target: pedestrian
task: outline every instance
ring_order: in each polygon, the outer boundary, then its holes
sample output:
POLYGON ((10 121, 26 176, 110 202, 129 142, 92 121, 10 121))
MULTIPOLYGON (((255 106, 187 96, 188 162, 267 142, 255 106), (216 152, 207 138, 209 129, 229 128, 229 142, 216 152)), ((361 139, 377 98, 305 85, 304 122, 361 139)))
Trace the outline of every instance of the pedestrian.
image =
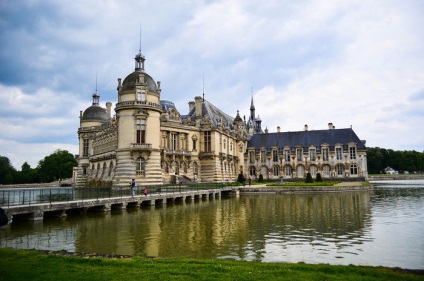
POLYGON ((135 190, 134 190, 136 186, 135 178, 134 180, 133 178, 130 184, 131 191, 131 195, 133 198, 135 194, 135 190))
POLYGON ((148 193, 148 189, 145 187, 143 191, 143 192, 146 197, 148 193))

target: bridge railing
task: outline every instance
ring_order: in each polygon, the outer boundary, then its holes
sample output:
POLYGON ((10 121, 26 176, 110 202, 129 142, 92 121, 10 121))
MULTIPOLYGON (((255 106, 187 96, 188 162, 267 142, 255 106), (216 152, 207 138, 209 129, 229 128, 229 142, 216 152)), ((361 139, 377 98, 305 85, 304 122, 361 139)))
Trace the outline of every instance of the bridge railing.
MULTIPOLYGON (((0 207, 21 206, 30 206, 36 204, 60 202, 81 201, 92 199, 127 197, 131 196, 131 191, 130 187, 88 187, 82 188, 63 187, 59 188, 10 188, 0 189, 0 207)), ((218 182, 214 183, 200 183, 178 184, 152 185, 141 185, 134 188, 135 196, 144 196, 144 189, 147 188, 147 194, 150 195, 168 193, 183 193, 193 191, 216 189, 223 189, 238 185, 235 183, 227 183, 218 182)))

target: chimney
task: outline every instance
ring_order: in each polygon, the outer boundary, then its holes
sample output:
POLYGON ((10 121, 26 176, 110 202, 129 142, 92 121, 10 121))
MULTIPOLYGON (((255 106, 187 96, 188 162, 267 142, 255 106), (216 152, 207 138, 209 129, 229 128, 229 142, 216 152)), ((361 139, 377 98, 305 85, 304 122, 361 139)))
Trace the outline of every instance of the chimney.
POLYGON ((83 114, 82 110, 81 112, 80 110, 80 118, 82 118, 83 114))
POLYGON ((111 108, 112 104, 111 102, 107 102, 106 104, 107 110, 106 109, 108 117, 110 120, 111 118, 111 108))
POLYGON ((195 104, 195 102, 193 101, 191 101, 187 104, 189 104, 189 112, 194 108, 195 104))
POLYGON ((277 126, 277 132, 280 133, 280 126, 277 126))
POLYGON ((307 131, 308 131, 308 125, 306 123, 304 126, 304 130, 307 131))
POLYGON ((333 123, 328 123, 328 129, 331 129, 329 130, 334 129, 335 129, 335 125, 334 127, 333 123))
POLYGON ((202 118, 202 108, 203 98, 199 96, 198 96, 196 97, 195 98, 195 110, 196 126, 198 127, 200 126, 200 122, 202 118))

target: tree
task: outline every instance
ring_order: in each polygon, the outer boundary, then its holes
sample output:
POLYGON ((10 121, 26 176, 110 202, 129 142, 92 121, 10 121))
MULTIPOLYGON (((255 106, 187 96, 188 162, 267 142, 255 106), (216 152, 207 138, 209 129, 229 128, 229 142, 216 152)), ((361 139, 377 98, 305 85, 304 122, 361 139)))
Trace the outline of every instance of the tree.
POLYGON ((52 154, 39 161, 37 168, 38 169, 39 179, 43 182, 50 182, 64 178, 68 178, 72 177, 72 173, 73 167, 77 166, 77 162, 72 154, 65 150, 58 149, 52 154))
POLYGON ((316 178, 316 182, 322 182, 323 181, 320 173, 317 173, 316 178))
POLYGON ((308 171, 306 178, 305 183, 313 183, 313 180, 311 175, 308 171))
POLYGON ((241 173, 239 173, 238 177, 237 182, 242 183, 243 183, 245 179, 244 178, 243 174, 241 173))
POLYGON ((264 179, 262 174, 260 174, 258 180, 258 182, 264 182, 264 179))
POLYGON ((16 169, 11 165, 10 161, 7 157, 1 156, 0 157, 0 184, 6 184, 13 183, 13 176, 16 172, 16 169))

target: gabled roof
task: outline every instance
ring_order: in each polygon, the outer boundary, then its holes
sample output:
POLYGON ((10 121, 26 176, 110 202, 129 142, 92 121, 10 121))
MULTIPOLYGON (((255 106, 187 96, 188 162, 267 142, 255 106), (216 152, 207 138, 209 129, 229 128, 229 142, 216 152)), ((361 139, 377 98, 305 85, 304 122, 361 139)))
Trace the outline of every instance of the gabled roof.
POLYGON ((255 147, 257 151, 261 147, 266 147, 267 150, 274 146, 278 147, 281 152, 285 146, 289 146, 293 151, 296 146, 303 146, 304 151, 307 151, 309 146, 314 145, 317 149, 319 151, 322 144, 328 144, 332 150, 336 143, 343 144, 344 149, 347 149, 347 144, 350 142, 355 142, 359 151, 367 148, 350 127, 345 129, 312 130, 310 131, 284 132, 258 134, 254 134, 248 142, 248 147, 255 147))

